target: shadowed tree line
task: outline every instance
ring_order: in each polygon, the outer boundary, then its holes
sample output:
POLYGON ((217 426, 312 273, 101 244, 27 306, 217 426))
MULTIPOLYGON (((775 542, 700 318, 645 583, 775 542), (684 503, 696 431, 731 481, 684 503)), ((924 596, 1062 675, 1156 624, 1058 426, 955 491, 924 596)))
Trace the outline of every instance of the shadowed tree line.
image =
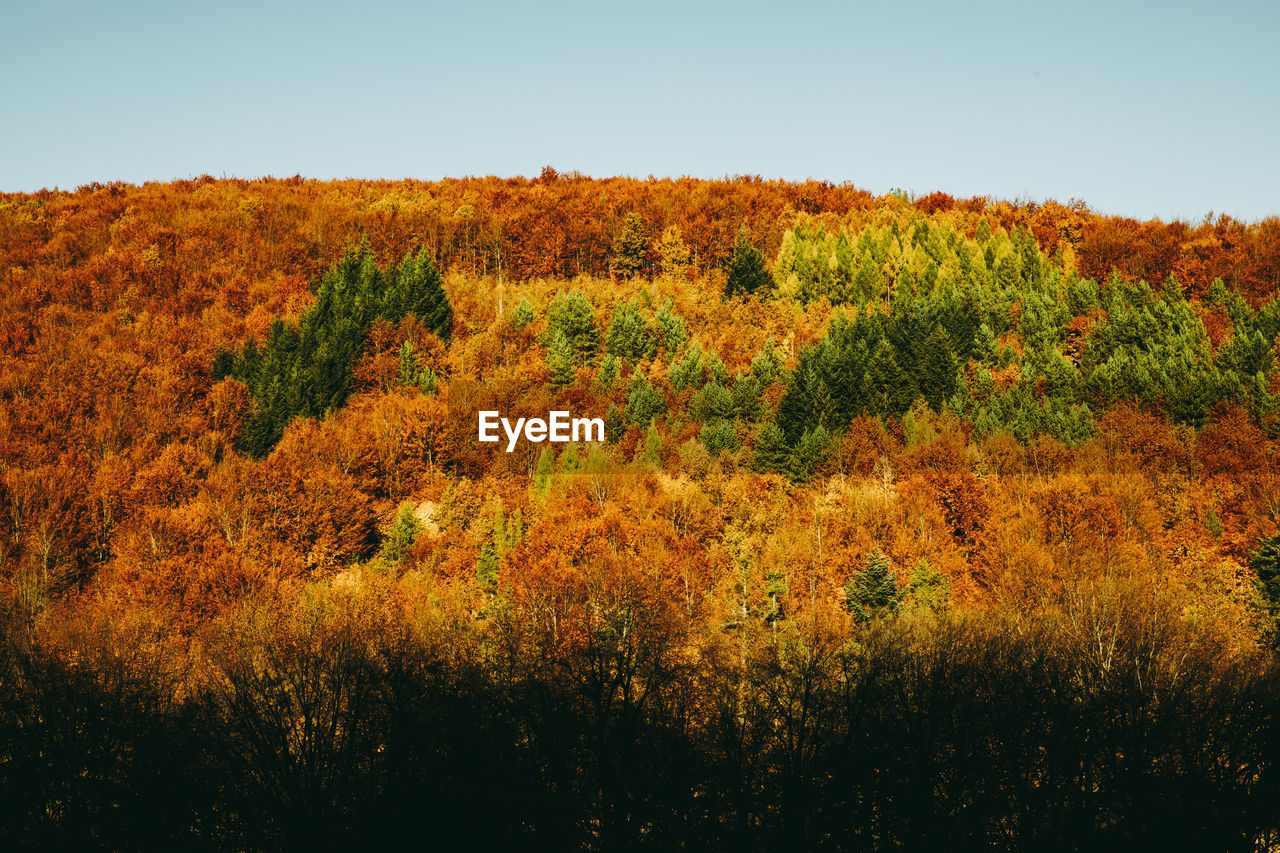
POLYGON ((404 620, 364 596, 332 592, 284 610, 252 607, 205 635, 200 660, 162 652, 149 629, 62 626, 58 635, 31 636, 10 624, 0 661, 0 843, 10 849, 342 849, 392 843, 447 848, 581 850, 675 849, 796 850, 1120 850, 1141 842, 1154 849, 1259 850, 1277 841, 1280 675, 1273 660, 1239 655, 1128 597, 1084 599, 1053 620, 879 618, 850 627, 761 631, 742 646, 710 636, 692 639, 625 592, 601 601, 598 618, 572 641, 512 603, 488 629, 404 620))

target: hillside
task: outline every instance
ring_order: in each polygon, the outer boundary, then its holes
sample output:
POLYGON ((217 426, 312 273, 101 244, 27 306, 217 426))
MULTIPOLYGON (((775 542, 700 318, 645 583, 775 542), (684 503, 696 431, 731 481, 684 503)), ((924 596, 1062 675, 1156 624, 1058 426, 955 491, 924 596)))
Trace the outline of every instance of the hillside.
POLYGON ((272 848, 286 838, 391 839, 397 779, 432 802, 432 814, 485 820, 481 799, 512 803, 493 831, 512 843, 597 849, 653 845, 889 846, 885 839, 1020 839, 1198 837, 1208 848, 1243 849, 1280 831, 1262 805, 1275 795, 1280 701, 1275 660, 1280 509, 1280 221, 1135 222, 1072 205, 889 195, 815 182, 592 179, 547 169, 536 179, 471 178, 434 183, 199 180, 0 195, 0 593, 10 650, 3 655, 5 790, 14 837, 124 843, 102 816, 141 805, 111 801, 143 777, 111 754, 149 755, 136 730, 211 732, 208 749, 181 737, 161 764, 177 779, 203 767, 154 845, 272 848), (606 441, 482 446, 475 437, 479 409, 533 416, 563 410, 603 420, 606 441), (399 721, 440 725, 460 746, 410 737, 394 767, 369 758, 396 743, 399 721), (481 792, 471 761, 512 765, 503 795, 481 792), (278 759, 283 765, 228 796, 224 780, 278 759), (80 738, 93 748, 57 754, 32 744, 80 738), (1207 796, 1223 813, 1191 819, 1182 807, 1207 796), (552 790, 573 790, 561 822, 547 811, 552 790), (1081 751, 1077 768, 1036 750, 1081 751), (1101 736, 1087 718, 1118 719, 1133 714, 1101 736), (253 797, 289 805, 259 814, 253 797), (1041 797, 1061 808, 1037 823, 1041 797), (860 814, 856 832, 833 814, 860 814))

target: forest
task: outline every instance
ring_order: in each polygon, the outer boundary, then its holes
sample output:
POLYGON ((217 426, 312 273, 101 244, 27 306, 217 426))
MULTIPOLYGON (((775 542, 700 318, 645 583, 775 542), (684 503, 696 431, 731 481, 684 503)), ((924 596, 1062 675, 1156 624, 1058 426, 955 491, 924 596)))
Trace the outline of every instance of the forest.
POLYGON ((9 849, 348 849, 373 843, 559 850, 1120 850, 1143 842, 1171 849, 1280 850, 1280 220, 1134 221, 1069 204, 886 194, 815 181, 592 178, 547 168, 537 177, 429 181, 195 180, 0 194, 0 842, 9 849), (604 419, 605 442, 495 446, 476 441, 476 411, 517 415, 562 410, 604 419))

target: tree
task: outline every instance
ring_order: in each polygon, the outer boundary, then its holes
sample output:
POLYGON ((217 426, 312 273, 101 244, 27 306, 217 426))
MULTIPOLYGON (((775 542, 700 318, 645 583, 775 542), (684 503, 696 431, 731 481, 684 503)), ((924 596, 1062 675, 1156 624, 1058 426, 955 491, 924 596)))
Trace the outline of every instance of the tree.
POLYGON ((643 315, 633 299, 625 303, 620 303, 615 309, 606 338, 606 351, 631 363, 652 358, 656 351, 657 343, 643 315))
POLYGON ((664 414, 666 410, 666 401, 661 392, 646 381, 636 386, 629 396, 627 404, 627 414, 631 422, 642 426, 648 424, 652 420, 664 414))
POLYGON ((658 256, 663 274, 677 278, 683 278, 690 263, 692 254, 690 249, 683 239, 680 228, 674 224, 665 229, 659 240, 655 242, 654 249, 658 256))
POLYGON ((590 363, 595 357, 599 342, 599 335, 595 325, 594 314, 590 300, 580 292, 576 290, 567 294, 561 293, 554 298, 548 307, 548 318, 551 332, 560 331, 565 335, 572 350, 574 366, 590 363))
POLYGON ((810 429, 805 430, 789 458, 790 478, 794 483, 805 483, 809 481, 826 460, 830 447, 830 437, 827 429, 820 424, 810 429))
POLYGON ((740 232, 731 257, 724 293, 727 298, 740 294, 762 294, 770 292, 774 285, 772 277, 766 268, 764 255, 748 241, 745 230, 740 232))
POLYGON ((906 607, 913 612, 941 613, 948 608, 950 597, 950 585, 947 577, 936 569, 926 560, 921 559, 911 571, 905 598, 906 607))
POLYGON ((735 426, 733 420, 723 420, 712 424, 708 424, 703 427, 700 433, 700 439, 710 454, 714 457, 725 451, 731 451, 737 447, 737 438, 735 426))
POLYGON ((951 347, 950 339, 941 326, 936 326, 921 348, 915 377, 921 393, 932 408, 938 410, 956 389, 957 363, 951 347))
MULTIPOLYGON (((241 451, 262 458, 279 442, 285 427, 296 416, 319 418, 345 405, 353 384, 353 368, 374 322, 380 318, 395 325, 411 312, 443 342, 451 335, 453 312, 437 271, 425 251, 405 258, 401 265, 379 270, 367 242, 349 252, 318 282, 315 300, 296 325, 276 317, 262 352, 250 338, 240 354, 230 359, 231 375, 246 385, 255 398, 254 408, 236 442, 241 451)), ((414 377, 422 387, 435 384, 433 375, 414 377)), ((228 358, 221 354, 213 367, 226 370, 228 358)), ((405 353, 405 370, 412 368, 412 349, 405 353)))
POLYGON ((611 268, 614 275, 628 279, 638 276, 644 269, 648 246, 643 219, 638 213, 632 212, 626 216, 621 230, 613 242, 611 268))
POLYGON ((845 586, 846 609, 855 615, 859 622, 896 615, 901 607, 904 594, 897 582, 888 559, 879 548, 873 548, 868 556, 865 568, 855 573, 845 586))
POLYGON ((683 318, 671 311, 671 305, 668 300, 661 306, 654 319, 658 330, 658 344, 666 350, 668 360, 673 359, 675 355, 685 344, 688 340, 688 333, 683 318))
POLYGON ((412 547, 415 538, 420 529, 420 525, 414 513, 412 505, 406 501, 399 509, 395 520, 381 551, 381 556, 386 563, 394 565, 400 562, 412 547))
POLYGON ((573 350, 568 338, 561 329, 555 329, 552 333, 547 353, 547 362, 553 384, 559 387, 567 386, 572 382, 575 376, 575 362, 573 350))
POLYGON ((514 328, 519 329, 523 328, 529 324, 534 320, 534 313, 532 305, 526 297, 522 297, 512 314, 511 319, 511 323, 514 328))
POLYGON ((484 544, 477 562, 476 577, 482 588, 487 592, 493 592, 497 588, 500 570, 500 561, 498 549, 492 539, 484 544))
POLYGON ((1249 565, 1256 577, 1256 582, 1264 607, 1276 626, 1276 641, 1280 644, 1280 533, 1271 537, 1259 539, 1259 548, 1250 555, 1249 565))
POLYGON ((786 444, 785 437, 781 429, 774 423, 770 422, 763 425, 758 432, 755 443, 755 454, 753 462, 753 469, 762 473, 770 471, 785 472, 790 451, 786 444))
POLYGON ((617 359, 613 353, 609 353, 603 360, 600 367, 598 375, 598 382, 601 387, 607 391, 611 389, 618 376, 619 368, 617 359))

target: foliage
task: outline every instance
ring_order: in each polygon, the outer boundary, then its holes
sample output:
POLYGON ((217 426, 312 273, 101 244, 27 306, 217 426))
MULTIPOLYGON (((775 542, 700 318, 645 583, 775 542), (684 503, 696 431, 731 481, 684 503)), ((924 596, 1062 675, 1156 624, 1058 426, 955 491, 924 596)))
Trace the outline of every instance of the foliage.
POLYGON ((773 279, 766 267, 763 253, 750 243, 745 232, 740 232, 729 264, 724 292, 726 297, 730 297, 741 294, 750 295, 766 294, 773 288, 773 279))
MULTIPOLYGON (((319 418, 344 404, 351 390, 353 365, 371 325, 378 317, 397 324, 408 312, 418 316, 430 331, 447 341, 452 327, 452 310, 438 273, 425 252, 406 257, 400 265, 379 270, 367 243, 352 251, 319 282, 315 302, 295 326, 279 318, 273 321, 269 336, 261 350, 251 336, 239 352, 222 351, 214 361, 214 379, 230 376, 243 383, 253 396, 254 406, 236 439, 239 449, 257 458, 266 455, 279 441, 287 424, 296 416, 319 418)), ((430 375, 412 378, 434 386, 430 375)))
POLYGON ((898 584, 888 559, 879 548, 874 548, 868 555, 865 566, 854 574, 845 586, 846 607, 860 621, 864 621, 897 615, 902 605, 905 592, 898 584))

